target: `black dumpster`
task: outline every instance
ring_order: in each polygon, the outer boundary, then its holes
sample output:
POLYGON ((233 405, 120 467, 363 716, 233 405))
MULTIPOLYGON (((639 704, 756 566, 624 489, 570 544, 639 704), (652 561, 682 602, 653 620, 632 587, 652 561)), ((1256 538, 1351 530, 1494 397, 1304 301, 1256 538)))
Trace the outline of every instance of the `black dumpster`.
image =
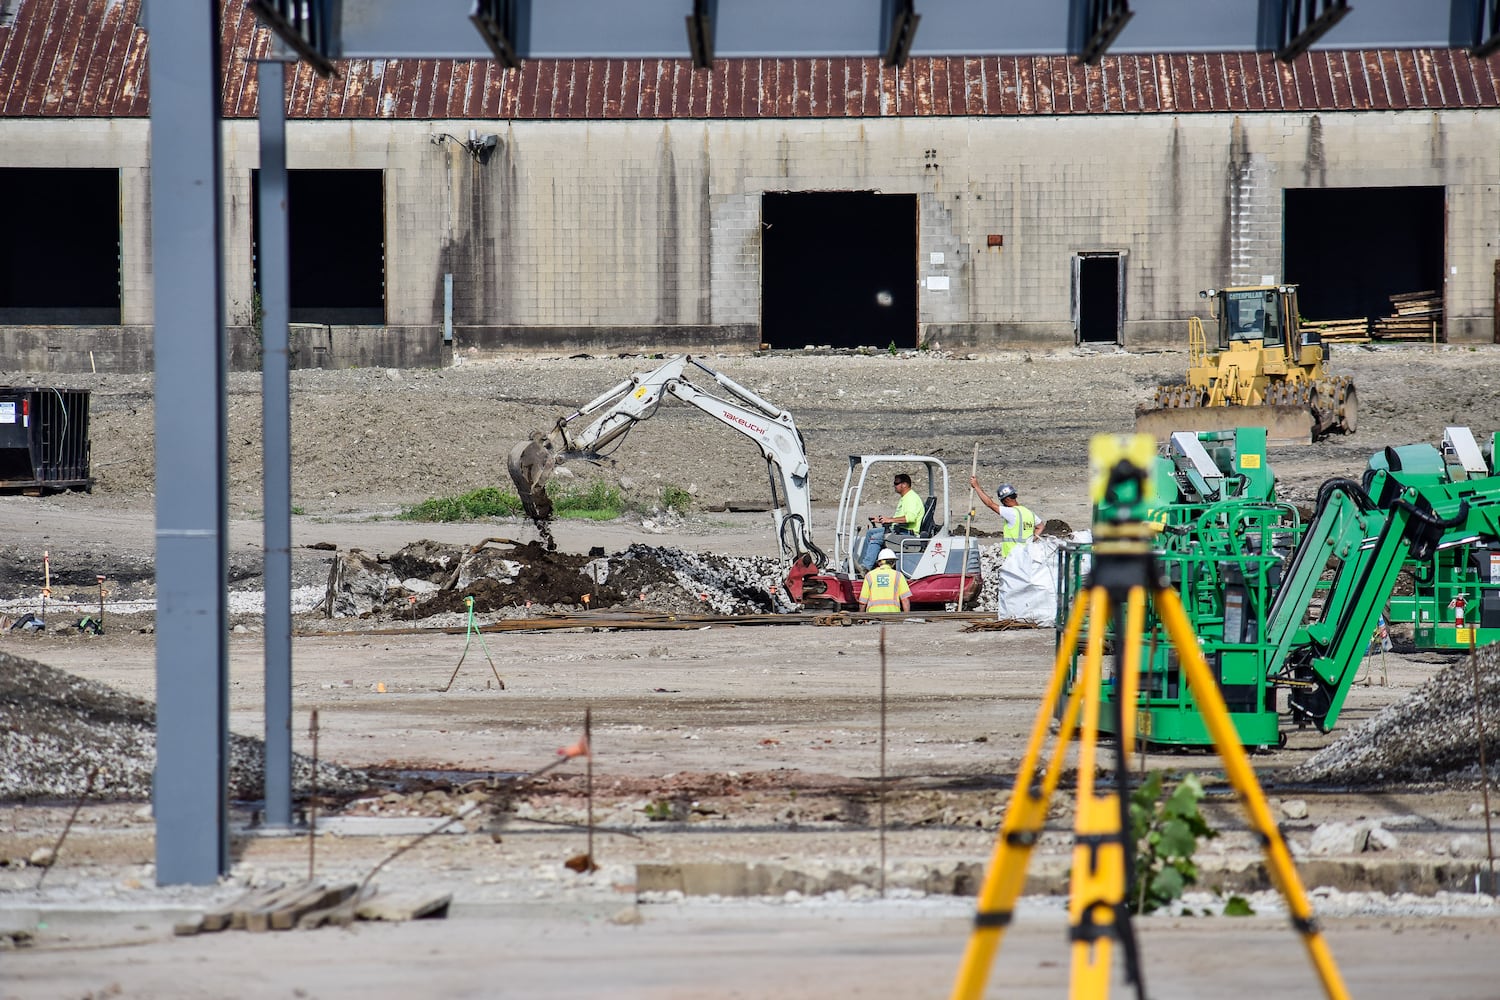
POLYGON ((47 387, 0 387, 0 488, 37 492, 56 489, 79 488, 91 491, 89 423, 90 391, 47 387))

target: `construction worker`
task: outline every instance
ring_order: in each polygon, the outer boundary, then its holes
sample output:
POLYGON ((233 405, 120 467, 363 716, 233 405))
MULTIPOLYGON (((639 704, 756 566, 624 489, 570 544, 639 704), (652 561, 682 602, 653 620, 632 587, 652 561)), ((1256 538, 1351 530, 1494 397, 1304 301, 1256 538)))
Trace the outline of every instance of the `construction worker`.
POLYGON ((882 548, 887 532, 891 531, 918 534, 926 511, 922 499, 913 489, 910 474, 899 473, 894 476, 893 486, 899 498, 895 514, 891 516, 873 516, 869 518, 870 526, 867 532, 860 566, 873 568, 877 552, 882 548))
POLYGON ((895 564, 897 560, 896 554, 888 548, 882 548, 878 554, 876 565, 862 580, 858 596, 861 610, 872 613, 910 612, 910 589, 908 581, 895 564))
POLYGON ((1002 529, 1001 553, 1004 558, 1019 545, 1029 542, 1040 533, 1042 525, 1031 510, 1019 504, 1017 491, 1010 483, 999 484, 994 499, 986 494, 976 477, 971 476, 970 484, 984 504, 1002 517, 1005 523, 1002 529))

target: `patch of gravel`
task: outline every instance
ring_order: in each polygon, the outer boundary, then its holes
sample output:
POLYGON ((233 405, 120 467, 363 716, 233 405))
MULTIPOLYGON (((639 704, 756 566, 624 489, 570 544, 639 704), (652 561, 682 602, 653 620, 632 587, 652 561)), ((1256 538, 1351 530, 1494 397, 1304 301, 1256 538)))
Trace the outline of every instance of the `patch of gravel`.
POLYGON ((1395 782, 1478 781, 1480 744, 1476 719, 1475 662, 1479 673, 1478 709, 1484 720, 1486 762, 1493 778, 1500 773, 1500 661, 1500 644, 1478 649, 1473 663, 1468 656, 1454 658, 1443 670, 1401 702, 1386 707, 1362 727, 1353 730, 1293 770, 1289 776, 1292 780, 1364 785, 1395 782))
MULTIPOLYGON (((0 652, 0 802, 77 800, 87 792, 90 799, 141 801, 150 799, 155 760, 155 710, 149 702, 27 659, 0 652), (97 770, 92 789, 88 790, 88 775, 97 770)), ((231 799, 245 801, 263 798, 264 744, 260 739, 230 734, 229 791, 231 799)), ((318 792, 343 796, 368 789, 372 782, 363 772, 322 762, 318 765, 318 792)), ((307 791, 311 788, 312 768, 310 759, 293 754, 293 786, 307 791)))

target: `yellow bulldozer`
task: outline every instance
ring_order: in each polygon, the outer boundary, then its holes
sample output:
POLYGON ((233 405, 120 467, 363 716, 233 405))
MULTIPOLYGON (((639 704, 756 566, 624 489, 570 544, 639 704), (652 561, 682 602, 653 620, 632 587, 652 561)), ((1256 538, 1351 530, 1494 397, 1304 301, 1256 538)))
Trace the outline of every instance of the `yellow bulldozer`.
POLYGON ((1270 444, 1310 443, 1333 432, 1354 433, 1357 423, 1357 395, 1352 379, 1329 374, 1325 367, 1328 352, 1317 332, 1300 327, 1296 285, 1264 285, 1201 291, 1217 327, 1217 350, 1210 352, 1203 321, 1195 316, 1189 320, 1189 365, 1184 383, 1157 386, 1153 400, 1137 409, 1137 431, 1165 440, 1175 431, 1225 430, 1245 426, 1266 426, 1270 444))

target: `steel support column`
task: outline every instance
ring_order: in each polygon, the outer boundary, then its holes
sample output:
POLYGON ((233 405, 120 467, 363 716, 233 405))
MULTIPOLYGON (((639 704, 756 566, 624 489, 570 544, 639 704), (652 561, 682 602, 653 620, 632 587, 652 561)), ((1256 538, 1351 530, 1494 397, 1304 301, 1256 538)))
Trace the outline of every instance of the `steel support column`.
POLYGON ((154 298, 157 625, 156 629, 157 761, 153 793, 156 824, 156 877, 159 884, 211 884, 228 869, 227 772, 226 483, 226 359, 221 260, 219 4, 196 0, 152 0, 145 7, 149 45, 151 147, 152 251, 154 298))
POLYGON ((268 60, 259 62, 259 223, 258 264, 262 333, 264 595, 265 824, 270 827, 290 827, 292 819, 291 720, 292 712, 290 462, 288 206, 287 192, 284 64, 268 60))

